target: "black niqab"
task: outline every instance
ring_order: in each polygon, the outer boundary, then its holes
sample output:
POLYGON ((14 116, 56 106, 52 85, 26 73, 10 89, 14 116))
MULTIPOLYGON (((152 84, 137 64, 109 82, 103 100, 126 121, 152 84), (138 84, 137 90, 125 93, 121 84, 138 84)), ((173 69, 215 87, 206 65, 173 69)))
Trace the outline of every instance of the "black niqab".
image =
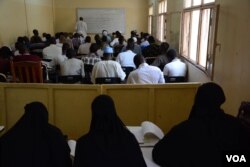
POLYGON ((104 95, 100 95, 102 96, 99 96, 95 99, 94 100, 92 104, 92 119, 90 129, 90 133, 114 133, 119 134, 123 132, 123 131, 127 131, 124 124, 116 114, 115 105, 113 101, 110 96, 104 95))
POLYGON ((224 103, 226 99, 222 88, 217 84, 212 82, 211 82, 203 84, 199 87, 196 94, 195 99, 189 118, 202 117, 212 117, 218 114, 220 114, 220 112, 223 112, 221 108, 220 108, 223 103, 224 103))
POLYGON ((226 100, 224 93, 221 87, 215 83, 210 82, 202 85, 198 88, 193 107, 188 120, 182 122, 174 127, 155 145, 152 153, 154 161, 161 166, 176 167, 222 167, 222 157, 226 151, 245 150, 249 150, 249 136, 236 118, 230 115, 224 113, 220 107, 226 100))
POLYGON ((90 167, 108 166, 111 167, 128 167, 126 166, 135 167, 145 167, 146 165, 144 160, 138 143, 134 136, 124 125, 116 113, 115 105, 111 97, 104 95, 100 95, 93 100, 92 107, 92 119, 90 128, 89 133, 85 135, 78 139, 76 149, 74 163, 74 167, 83 167, 81 166, 90 167))
POLYGON ((26 105, 24 114, 16 124, 0 138, 0 167, 14 167, 18 166, 33 167, 71 167, 70 151, 66 141, 63 135, 59 129, 48 123, 48 112, 46 108, 42 103, 38 102, 33 102, 26 105))

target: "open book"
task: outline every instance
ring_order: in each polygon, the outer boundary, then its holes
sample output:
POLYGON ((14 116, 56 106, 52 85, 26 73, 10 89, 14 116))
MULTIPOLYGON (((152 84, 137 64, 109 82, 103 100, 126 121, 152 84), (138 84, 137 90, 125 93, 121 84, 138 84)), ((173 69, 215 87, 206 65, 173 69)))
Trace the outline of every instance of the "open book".
POLYGON ((164 133, 163 132, 158 126, 153 123, 148 121, 145 121, 141 123, 141 126, 127 126, 127 127, 135 136, 138 142, 141 146, 154 146, 158 141, 164 137, 164 133))

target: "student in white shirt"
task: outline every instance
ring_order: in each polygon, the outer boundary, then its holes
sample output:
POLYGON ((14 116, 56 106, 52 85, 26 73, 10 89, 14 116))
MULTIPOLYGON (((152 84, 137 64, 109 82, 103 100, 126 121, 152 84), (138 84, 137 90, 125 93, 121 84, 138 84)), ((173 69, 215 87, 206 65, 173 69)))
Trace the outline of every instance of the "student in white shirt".
POLYGON ((61 75, 81 75, 83 77, 85 76, 84 67, 84 65, 82 61, 76 58, 75 59, 76 54, 74 50, 74 49, 69 48, 71 49, 69 49, 67 50, 66 55, 68 58, 68 60, 66 60, 62 63, 60 67, 62 68, 60 68, 61 72, 61 75))
POLYGON ((110 35, 109 35, 107 30, 103 30, 102 32, 102 36, 106 36, 107 37, 107 41, 110 42, 111 42, 111 38, 110 35))
POLYGON ((126 51, 119 53, 116 59, 117 62, 121 64, 122 67, 131 67, 135 68, 135 65, 133 60, 135 55, 137 55, 132 51, 134 48, 134 41, 131 37, 129 40, 128 38, 128 42, 126 47, 126 51))
POLYGON ((129 84, 150 84, 165 83, 165 80, 162 71, 157 67, 149 65, 146 63, 144 57, 141 55, 136 55, 134 58, 134 62, 137 68, 137 69, 131 72, 128 77, 127 82, 129 84))
POLYGON ((119 44, 119 37, 123 35, 118 31, 116 31, 115 34, 115 38, 110 42, 110 46, 113 47, 118 44, 119 44))
POLYGON ((62 55, 58 56, 58 60, 57 61, 60 66, 61 66, 62 63, 68 59, 68 57, 66 55, 67 50, 71 47, 70 46, 68 43, 63 43, 62 48, 62 55))
POLYGON ((85 43, 81 44, 78 50, 78 54, 82 54, 87 55, 89 54, 89 50, 91 45, 91 37, 89 36, 88 35, 85 39, 85 43))
POLYGON ((105 47, 107 48, 104 48, 103 60, 96 63, 93 68, 92 73, 91 79, 92 83, 95 83, 95 79, 101 77, 118 77, 122 80, 124 80, 126 76, 125 72, 122 70, 121 65, 117 62, 112 60, 113 48, 109 47, 105 47))
POLYGON ((178 58, 177 57, 177 53, 174 49, 170 49, 167 53, 167 56, 169 63, 166 64, 163 70, 164 76, 178 76, 185 77, 187 72, 187 67, 185 63, 183 62, 178 58))
POLYGON ((56 65, 59 65, 59 62, 56 61, 60 58, 57 58, 62 55, 62 48, 61 48, 57 46, 56 45, 56 40, 55 38, 51 38, 50 41, 50 46, 47 47, 43 49, 43 58, 47 59, 51 59, 51 61, 47 64, 50 68, 55 69, 56 65))

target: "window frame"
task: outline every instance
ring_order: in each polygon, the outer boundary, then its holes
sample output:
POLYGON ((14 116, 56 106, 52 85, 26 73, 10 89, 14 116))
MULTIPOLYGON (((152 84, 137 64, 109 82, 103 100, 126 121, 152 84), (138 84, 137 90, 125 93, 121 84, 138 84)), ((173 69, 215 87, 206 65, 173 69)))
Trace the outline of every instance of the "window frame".
POLYGON ((150 5, 148 9, 148 30, 149 34, 152 34, 153 32, 153 23, 154 9, 153 5, 150 5))
MULTIPOLYGON (((181 22, 181 26, 180 51, 180 55, 187 61, 205 73, 212 80, 213 80, 214 68, 214 60, 216 48, 216 41, 218 21, 219 5, 216 5, 215 2, 204 4, 203 5, 203 0, 202 1, 201 5, 193 6, 186 8, 183 9, 182 14, 181 22), (209 19, 208 36, 206 56, 206 62, 204 67, 200 63, 199 65, 200 55, 201 39, 202 19, 202 15, 204 10, 207 10, 205 9, 210 9, 210 15, 209 19), (200 12, 198 27, 197 46, 196 55, 196 60, 194 60, 190 59, 189 51, 190 49, 190 43, 191 39, 190 39, 192 19, 192 11, 196 11, 194 10, 199 10, 200 12), (185 28, 184 23, 185 23, 184 18, 185 13, 187 13, 190 12, 188 28, 188 39, 189 40, 185 41, 184 32, 185 28), (187 42, 187 46, 188 50, 187 53, 189 55, 183 55, 183 53, 185 49, 183 43, 187 42)), ((192 1, 191 4, 193 4, 192 1)))
POLYGON ((157 22, 156 37, 160 42, 164 42, 166 41, 167 33, 167 12, 168 12, 167 8, 168 4, 167 6, 167 0, 163 0, 159 1, 159 2, 157 6, 158 8, 157 18, 157 22), (162 8, 161 10, 159 9, 162 8))

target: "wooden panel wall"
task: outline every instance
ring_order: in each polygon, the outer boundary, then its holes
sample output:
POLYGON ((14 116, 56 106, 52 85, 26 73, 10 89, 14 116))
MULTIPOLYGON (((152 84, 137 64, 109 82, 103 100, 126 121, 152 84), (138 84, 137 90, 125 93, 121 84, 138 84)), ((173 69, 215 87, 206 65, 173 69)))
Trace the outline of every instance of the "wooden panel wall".
POLYGON ((47 106, 49 113, 49 118, 50 122, 58 127, 70 138, 75 139, 88 132, 91 119, 91 103, 96 96, 100 94, 109 94, 114 100, 118 114, 126 125, 140 125, 141 122, 147 120, 154 122, 166 133, 174 125, 186 119, 191 109, 196 91, 200 83, 169 84, 149 85, 89 85, 37 84, 18 84, 12 83, 10 84, 0 84, 0 125, 6 126, 6 130, 13 126, 23 113, 25 104, 35 101, 39 101, 43 103, 47 106))

